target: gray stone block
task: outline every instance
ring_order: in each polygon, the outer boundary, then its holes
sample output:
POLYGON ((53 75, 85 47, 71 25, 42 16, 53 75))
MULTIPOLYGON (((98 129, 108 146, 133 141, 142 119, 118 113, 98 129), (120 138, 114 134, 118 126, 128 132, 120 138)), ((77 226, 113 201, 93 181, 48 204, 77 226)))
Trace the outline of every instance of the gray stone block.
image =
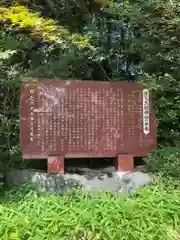
POLYGON ((137 172, 133 172, 131 173, 127 173, 121 176, 118 181, 119 183, 119 192, 126 193, 132 193, 136 191, 138 189, 149 184, 151 182, 151 178, 147 173, 137 172))
POLYGON ((100 190, 111 191, 117 191, 121 193, 130 193, 134 192, 139 188, 143 186, 148 185, 151 181, 150 176, 146 173, 138 172, 134 172, 123 174, 119 174, 114 172, 111 178, 108 177, 108 175, 101 172, 101 176, 99 173, 92 179, 89 179, 86 175, 72 174, 67 173, 63 175, 61 174, 49 174, 44 172, 31 169, 13 169, 6 175, 6 181, 8 185, 12 185, 21 186, 25 184, 32 184, 36 185, 40 192, 61 193, 68 193, 71 189, 76 188, 82 187, 89 191, 96 191, 100 190))

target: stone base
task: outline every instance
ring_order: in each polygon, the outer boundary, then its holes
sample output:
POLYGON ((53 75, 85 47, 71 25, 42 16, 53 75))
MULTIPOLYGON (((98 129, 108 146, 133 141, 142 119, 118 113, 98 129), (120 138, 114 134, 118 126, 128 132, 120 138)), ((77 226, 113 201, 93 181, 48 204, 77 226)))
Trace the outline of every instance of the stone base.
POLYGON ((101 178, 99 178, 99 174, 90 179, 86 175, 72 174, 51 174, 31 169, 13 169, 6 175, 6 181, 7 185, 23 186, 25 184, 35 185, 40 192, 44 192, 56 194, 64 194, 71 191, 74 188, 79 188, 81 187, 89 191, 97 191, 101 190, 108 191, 114 191, 122 193, 134 193, 137 189, 150 183, 151 179, 147 173, 136 172, 126 173, 120 176, 118 172, 112 172, 112 177, 110 177, 106 174, 101 174, 101 178))
POLYGON ((40 192, 46 192, 57 193, 61 194, 67 192, 73 188, 76 188, 81 186, 81 182, 75 179, 69 178, 62 174, 50 174, 42 171, 38 171, 33 169, 13 169, 7 174, 6 179, 6 181, 7 185, 24 186, 22 185, 28 184, 36 186, 40 192))

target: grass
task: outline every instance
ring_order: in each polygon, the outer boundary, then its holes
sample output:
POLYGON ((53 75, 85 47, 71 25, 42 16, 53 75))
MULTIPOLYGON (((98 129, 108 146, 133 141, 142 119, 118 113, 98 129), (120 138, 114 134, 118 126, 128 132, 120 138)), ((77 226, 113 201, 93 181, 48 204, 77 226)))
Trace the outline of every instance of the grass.
POLYGON ((180 235, 180 191, 175 187, 179 184, 169 180, 164 182, 161 177, 156 178, 151 186, 141 189, 136 195, 130 196, 120 196, 119 194, 105 193, 98 193, 91 195, 79 190, 75 191, 67 196, 43 195, 29 188, 17 189, 9 191, 1 198, 0 211, 0 239, 5 240, 28 240, 32 239, 41 240, 45 239, 50 240, 62 240, 66 239, 71 240, 75 239, 100 240, 157 240, 155 239, 164 240, 178 240, 180 235))

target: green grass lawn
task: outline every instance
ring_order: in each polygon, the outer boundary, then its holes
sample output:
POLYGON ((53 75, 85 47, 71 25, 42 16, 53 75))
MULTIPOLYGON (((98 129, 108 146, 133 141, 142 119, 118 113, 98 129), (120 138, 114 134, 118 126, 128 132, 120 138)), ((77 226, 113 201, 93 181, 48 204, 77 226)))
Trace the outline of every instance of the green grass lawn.
POLYGON ((176 240, 180 239, 180 191, 178 191, 178 183, 171 181, 162 182, 162 178, 156 178, 151 186, 142 189, 133 196, 120 196, 119 194, 101 193, 90 195, 79 190, 75 191, 67 196, 43 195, 26 187, 23 189, 18 189, 7 191, 5 196, 1 198, 0 211, 0 239, 6 240, 31 239, 43 240, 44 239, 54 240, 73 239, 83 239, 83 234, 87 240, 107 239, 120 240, 141 240, 172 239, 176 240))

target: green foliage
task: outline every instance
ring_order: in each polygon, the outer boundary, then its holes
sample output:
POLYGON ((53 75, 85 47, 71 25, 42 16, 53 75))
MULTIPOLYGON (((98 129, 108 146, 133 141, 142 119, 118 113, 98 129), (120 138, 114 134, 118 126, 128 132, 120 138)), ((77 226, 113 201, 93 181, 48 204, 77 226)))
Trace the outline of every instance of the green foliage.
POLYGON ((90 194, 80 191, 76 191, 66 196, 42 195, 25 187, 21 190, 17 189, 6 192, 5 196, 1 198, 0 213, 0 239, 15 239, 79 239, 86 236, 90 240, 128 239, 137 240, 150 240, 154 239, 165 240, 176 240, 180 235, 180 206, 179 204, 180 192, 171 185, 166 182, 166 187, 159 176, 155 181, 153 185, 142 189, 134 196, 124 197, 118 194, 104 193, 98 193, 90 194))
POLYGON ((164 148, 159 148, 159 149, 149 154, 149 155, 145 160, 149 165, 152 169, 153 171, 157 172, 161 172, 164 176, 168 176, 180 179, 180 148, 176 147, 162 147, 164 148))
POLYGON ((1 7, 0 10, 0 22, 2 22, 6 28, 12 31, 23 30, 25 30, 31 33, 37 37, 41 38, 42 41, 46 42, 53 41, 57 43, 62 45, 65 44, 65 38, 67 42, 67 40, 71 40, 73 44, 77 44, 79 48, 83 48, 88 46, 88 39, 84 39, 80 34, 73 34, 71 35, 68 31, 68 30, 61 26, 56 24, 56 22, 52 19, 47 19, 40 17, 38 13, 30 11, 27 7, 20 5, 13 5, 9 7, 1 7))

